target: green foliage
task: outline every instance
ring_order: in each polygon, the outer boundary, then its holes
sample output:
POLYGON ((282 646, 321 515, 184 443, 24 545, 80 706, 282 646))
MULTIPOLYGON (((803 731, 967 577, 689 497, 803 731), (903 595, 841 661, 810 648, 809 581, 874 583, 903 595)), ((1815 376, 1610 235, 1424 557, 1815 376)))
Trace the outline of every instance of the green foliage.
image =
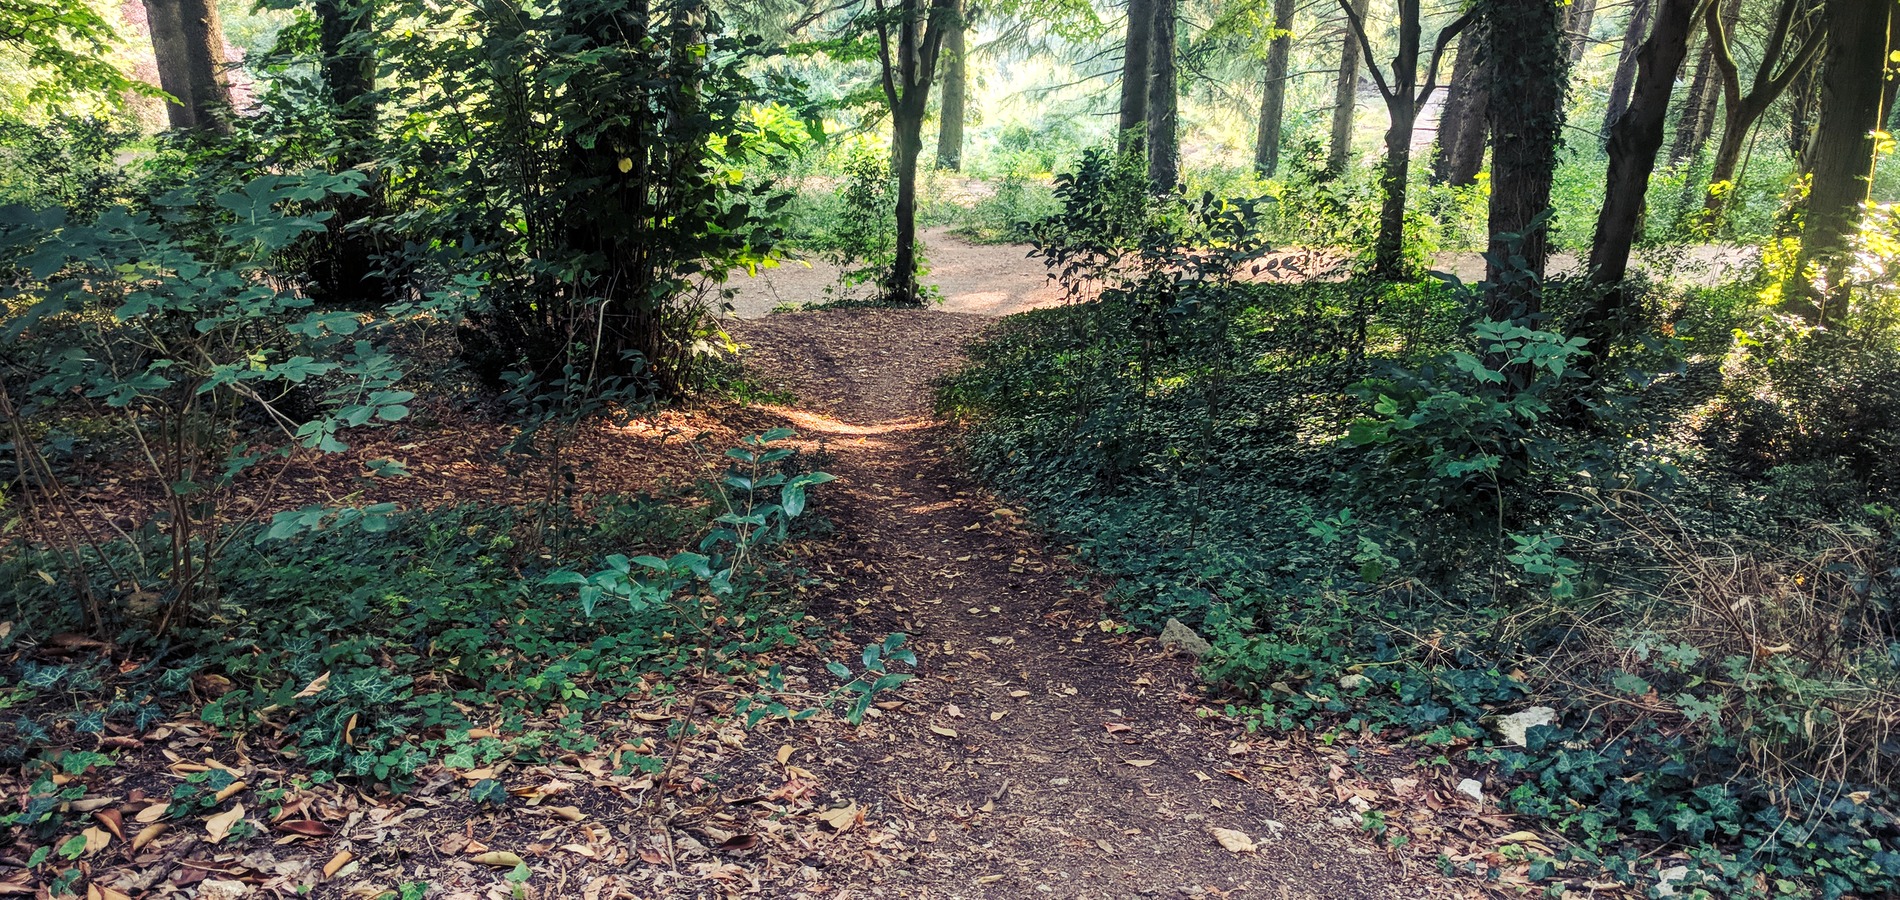
MULTIPOLYGON (((97 420, 111 440, 130 448, 163 511, 150 524, 168 548, 161 576, 168 587, 158 631, 181 619, 210 614, 216 595, 216 563, 231 537, 221 533, 220 503, 250 469, 304 449, 330 453, 347 449, 340 437, 349 429, 404 419, 413 394, 396 386, 403 373, 392 356, 378 347, 374 327, 356 314, 318 311, 271 268, 272 255, 323 226, 326 214, 299 215, 294 206, 360 190, 361 175, 312 173, 259 177, 236 191, 218 193, 208 210, 182 189, 158 198, 151 212, 111 208, 92 222, 70 221, 62 211, 33 212, 10 206, 0 220, 0 254, 20 273, 5 300, 9 366, 26 374, 24 392, 6 385, 8 421, 36 509, 59 508, 57 478, 29 421, 78 416, 97 420), (319 397, 316 414, 295 420, 279 408, 286 397, 299 389, 319 397)), ((75 568, 90 624, 103 626, 109 617, 75 568)), ((79 548, 68 536, 66 550, 77 559, 79 548)))

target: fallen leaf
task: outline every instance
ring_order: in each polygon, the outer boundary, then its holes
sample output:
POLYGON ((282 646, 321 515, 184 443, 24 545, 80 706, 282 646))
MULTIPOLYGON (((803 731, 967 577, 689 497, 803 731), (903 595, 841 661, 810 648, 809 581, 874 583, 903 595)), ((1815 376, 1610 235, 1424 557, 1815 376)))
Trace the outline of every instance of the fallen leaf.
POLYGON ((556 807, 548 807, 549 811, 562 818, 570 822, 579 822, 586 818, 586 815, 576 807, 572 806, 560 806, 556 807))
POLYGON ((85 841, 84 855, 90 856, 103 849, 111 843, 112 835, 104 829, 97 827, 87 827, 81 833, 85 841))
POLYGON ((294 699, 302 699, 315 696, 327 688, 332 674, 327 671, 318 676, 302 689, 294 695, 294 699))
POLYGON ((169 809, 169 803, 158 803, 140 810, 134 817, 139 824, 151 824, 157 822, 165 816, 169 809))
POLYGON ((819 818, 837 831, 842 832, 849 830, 856 822, 859 816, 859 809, 854 802, 846 806, 826 810, 819 813, 819 818))
POLYGON ((1113 733, 1124 732, 1132 730, 1132 726, 1122 723, 1113 722, 1103 723, 1104 730, 1109 733, 1113 733))
POLYGON ((325 864, 322 870, 322 874, 325 879, 332 878, 355 857, 350 850, 340 850, 325 864))
POLYGON ((1252 838, 1246 833, 1235 830, 1217 827, 1211 827, 1210 831, 1220 845, 1225 849, 1233 853, 1248 853, 1255 852, 1256 846, 1252 838))
POLYGON ((934 733, 946 737, 957 737, 958 733, 955 729, 936 725, 930 725, 929 730, 934 733))
POLYGON ((123 841, 125 837, 122 814, 117 809, 101 809, 94 814, 104 828, 116 839, 123 841))
POLYGON ((780 765, 784 765, 788 763, 794 752, 794 747, 789 744, 780 746, 775 757, 780 765))
POLYGON ((756 834, 737 834, 721 842, 717 845, 719 849, 730 852, 738 852, 752 849, 758 845, 760 840, 756 834))
POLYGON ((135 852, 140 850, 171 828, 168 824, 159 823, 149 825, 139 831, 131 841, 131 849, 135 852))
POLYGON ((987 875, 976 878, 977 883, 982 884, 990 884, 1001 880, 1005 876, 999 875, 987 875))
POLYGON ((491 851, 474 856, 473 861, 478 864, 501 868, 512 868, 523 864, 523 859, 515 853, 507 851, 491 851))
POLYGON ((322 822, 310 819, 287 820, 276 826, 278 830, 310 837, 323 837, 331 835, 334 831, 329 826, 322 822))
POLYGON ((242 781, 234 781, 216 793, 214 798, 216 803, 221 804, 246 788, 247 784, 242 781))
POLYGON ((1158 761, 1154 759, 1134 759, 1130 760, 1126 760, 1125 764, 1134 767, 1147 767, 1153 765, 1158 761))
POLYGON ((244 806, 240 803, 234 805, 231 810, 213 817, 206 821, 206 829, 213 844, 219 843, 226 838, 231 830, 244 816, 244 806))

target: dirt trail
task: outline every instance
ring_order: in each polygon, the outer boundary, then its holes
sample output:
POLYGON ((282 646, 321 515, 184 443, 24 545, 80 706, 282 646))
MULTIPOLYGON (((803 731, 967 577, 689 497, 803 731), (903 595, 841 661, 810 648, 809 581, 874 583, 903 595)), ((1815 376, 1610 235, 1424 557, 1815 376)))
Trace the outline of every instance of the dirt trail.
POLYGON ((1302 736, 1248 737, 1235 723, 1211 715, 1190 666, 1145 637, 1105 629, 1101 592, 961 470, 949 448, 947 431, 930 417, 930 384, 992 320, 980 315, 894 310, 840 310, 773 316, 736 325, 752 372, 801 398, 801 408, 777 410, 823 447, 825 468, 841 478, 823 501, 843 543, 815 565, 827 581, 814 613, 844 626, 860 644, 903 630, 918 646, 921 677, 903 691, 904 703, 875 717, 824 761, 824 783, 880 814, 910 819, 926 836, 903 865, 862 874, 856 886, 876 897, 1140 897, 1382 898, 1423 896, 1447 885, 1434 875, 1405 869, 1324 803, 1312 779, 1288 776, 1350 762, 1336 749, 1307 746, 1302 736), (1259 842, 1258 852, 1235 854, 1217 845, 1212 827, 1240 830, 1259 842))
MULTIPOLYGON (((1048 279, 1041 260, 1027 257, 1029 247, 1019 244, 974 244, 949 233, 948 229, 936 228, 921 232, 931 271, 923 280, 939 290, 943 301, 937 308, 946 312, 1002 316, 1035 308, 1059 305, 1065 300, 1061 289, 1048 279)), ((837 283, 838 268, 815 258, 763 270, 755 277, 736 272, 730 286, 737 288, 733 313, 739 318, 759 318, 782 306, 824 301, 826 289, 837 283)), ((1754 249, 1704 244, 1684 250, 1654 252, 1638 260, 1638 267, 1654 272, 1669 272, 1698 284, 1711 284, 1733 276, 1754 263, 1754 249)), ((1448 272, 1469 283, 1483 279, 1485 265, 1480 253, 1443 253, 1433 262, 1436 270, 1448 272)), ((1574 274, 1581 265, 1575 253, 1554 254, 1549 267, 1552 274, 1574 274)))

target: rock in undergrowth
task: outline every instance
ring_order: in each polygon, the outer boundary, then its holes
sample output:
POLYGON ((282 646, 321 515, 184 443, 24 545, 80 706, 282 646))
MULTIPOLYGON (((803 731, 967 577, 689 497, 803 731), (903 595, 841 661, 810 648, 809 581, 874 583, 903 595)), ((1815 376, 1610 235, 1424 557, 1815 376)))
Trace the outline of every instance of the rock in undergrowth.
POLYGON ((1212 650, 1211 645, 1193 630, 1175 618, 1169 618, 1160 635, 1160 642, 1163 647, 1178 650, 1198 659, 1212 650))

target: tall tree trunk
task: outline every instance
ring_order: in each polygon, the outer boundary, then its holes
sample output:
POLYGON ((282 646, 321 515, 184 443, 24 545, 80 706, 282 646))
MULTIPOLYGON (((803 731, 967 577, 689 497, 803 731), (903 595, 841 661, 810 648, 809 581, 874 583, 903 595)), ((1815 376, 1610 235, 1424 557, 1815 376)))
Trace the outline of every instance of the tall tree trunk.
POLYGON ((355 142, 366 138, 377 116, 375 90, 376 58, 373 34, 375 0, 318 0, 313 5, 319 27, 319 39, 324 80, 339 120, 348 132, 345 137, 355 142))
POLYGON ((1826 48, 1822 79, 1821 115, 1812 152, 1812 178, 1801 254, 1804 269, 1811 264, 1817 267, 1828 289, 1821 295, 1790 290, 1790 298, 1804 297, 1818 302, 1798 306, 1811 321, 1824 324, 1841 316, 1847 299, 1841 280, 1848 243, 1869 194, 1875 159, 1873 132, 1879 127, 1885 69, 1894 0, 1826 0, 1826 48))
MULTIPOLYGON (((916 169, 922 150, 922 126, 928 106, 929 91, 948 30, 963 27, 955 8, 956 0, 900 0, 894 22, 881 15, 877 24, 882 84, 892 119, 893 171, 897 181, 894 265, 886 284, 885 303, 914 306, 924 303, 917 276, 916 227, 916 169), (894 52, 891 31, 894 26, 897 32, 894 52)), ((878 0, 878 12, 887 12, 882 0, 878 0)))
MULTIPOLYGON (((1819 116, 1820 82, 1818 66, 1812 66, 1799 71, 1789 89, 1790 98, 1787 138, 1790 155, 1796 160, 1796 171, 1804 175, 1809 169, 1808 157, 1815 126, 1819 116)), ((1812 32, 1823 27, 1821 0, 1803 0, 1802 14, 1797 22, 1794 38, 1798 41, 1805 41, 1812 32)))
MULTIPOLYGON (((1493 156, 1489 218, 1490 242, 1487 257, 1487 312, 1492 319, 1507 320, 1537 312, 1541 306, 1541 286, 1548 254, 1548 227, 1537 220, 1550 208, 1550 195, 1564 115, 1563 103, 1568 83, 1568 69, 1559 8, 1548 0, 1490 0, 1488 6, 1493 101, 1490 111, 1493 156), (1506 272, 1499 263, 1520 255, 1530 272, 1506 272), (1508 235, 1518 235, 1521 241, 1514 249, 1508 235)), ((1529 371, 1516 371, 1510 374, 1517 385, 1528 384, 1529 371)))
POLYGON ((1269 46, 1264 78, 1262 100, 1257 127, 1255 149, 1255 170, 1262 177, 1271 177, 1277 172, 1282 134, 1284 109, 1292 36, 1291 30, 1296 8, 1295 0, 1274 0, 1273 21, 1274 35, 1269 46))
POLYGON ((1143 131, 1148 119, 1147 105, 1149 92, 1151 48, 1153 44, 1154 0, 1129 0, 1120 92, 1118 135, 1118 148, 1123 154, 1143 152, 1145 145, 1143 131))
MULTIPOLYGON (((1350 162, 1361 50, 1352 26, 1348 24, 1344 30, 1332 116, 1327 171, 1330 175, 1336 176, 1343 173, 1350 162)), ((1352 10, 1357 17, 1363 20, 1369 5, 1369 0, 1352 0, 1352 10)))
POLYGON ((960 2, 956 6, 957 21, 950 26, 945 34, 942 55, 942 94, 935 165, 942 170, 960 171, 963 148, 967 97, 967 82, 965 5, 960 2))
POLYGON ((1653 8, 1653 0, 1633 0, 1630 16, 1626 26, 1608 100, 1603 129, 1607 141, 1616 123, 1622 117, 1630 102, 1630 98, 1637 76, 1639 48, 1644 42, 1653 8))
POLYGON ((1485 24, 1480 20, 1460 35, 1446 101, 1441 113, 1438 137, 1438 155, 1434 162, 1433 179, 1436 183, 1464 186, 1474 183, 1482 167, 1488 136, 1489 75, 1485 62, 1485 24))
POLYGON ((1580 64, 1591 43, 1591 33, 1597 0, 1571 0, 1566 13, 1567 48, 1570 64, 1573 68, 1580 64))
POLYGON ((1747 134, 1800 73, 1809 69, 1821 46, 1819 32, 1811 32, 1806 43, 1792 44, 1790 40, 1803 0, 1782 0, 1748 92, 1743 94, 1738 68, 1730 50, 1730 34, 1713 11, 1706 15, 1710 48, 1723 90, 1723 125, 1705 198, 1702 227, 1710 230, 1718 225, 1736 186, 1734 182, 1747 134))
MULTIPOLYGON (((1714 124, 1720 93, 1720 81, 1715 62, 1712 38, 1706 37, 1685 100, 1670 153, 1671 163, 1677 163, 1693 158, 1704 149, 1714 124)), ((1723 33, 1732 33, 1739 19, 1741 0, 1715 0, 1720 6, 1720 20, 1724 25, 1723 33)))
POLYGON ((1635 54, 1637 71, 1626 111, 1610 125, 1606 185, 1586 271, 1595 293, 1592 310, 1583 325, 1591 355, 1584 360, 1586 371, 1595 372, 1623 333, 1630 297, 1624 289, 1630 255, 1641 222, 1648 185, 1664 140, 1668 108, 1676 79, 1686 57, 1698 0, 1660 0, 1654 29, 1635 54))
POLYGON ((162 89, 176 98, 167 104, 168 120, 173 129, 230 133, 230 97, 223 35, 215 0, 144 0, 162 89))
POLYGON ((1150 50, 1150 77, 1147 107, 1148 173, 1151 188, 1158 192, 1171 191, 1179 181, 1178 84, 1176 65, 1176 28, 1178 13, 1177 0, 1153 0, 1154 17, 1150 50))

